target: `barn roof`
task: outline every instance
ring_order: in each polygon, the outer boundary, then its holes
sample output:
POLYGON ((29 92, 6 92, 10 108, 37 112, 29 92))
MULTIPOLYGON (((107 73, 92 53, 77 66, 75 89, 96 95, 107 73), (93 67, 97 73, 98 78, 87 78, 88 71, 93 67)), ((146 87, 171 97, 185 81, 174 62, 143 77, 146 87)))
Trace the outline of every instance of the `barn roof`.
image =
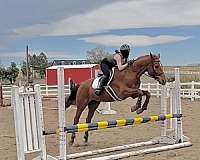
POLYGON ((45 69, 57 69, 58 67, 69 68, 91 68, 99 64, 83 64, 79 65, 62 65, 52 66, 45 69))

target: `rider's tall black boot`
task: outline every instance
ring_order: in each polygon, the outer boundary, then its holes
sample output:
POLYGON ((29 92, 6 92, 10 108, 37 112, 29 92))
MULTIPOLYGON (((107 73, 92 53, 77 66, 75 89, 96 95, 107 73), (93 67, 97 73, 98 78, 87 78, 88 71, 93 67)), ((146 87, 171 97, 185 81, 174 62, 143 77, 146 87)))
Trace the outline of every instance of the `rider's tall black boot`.
POLYGON ((98 87, 97 88, 96 90, 95 88, 95 94, 98 96, 100 96, 103 89, 104 84, 105 85, 107 77, 105 76, 104 76, 100 79, 98 87))

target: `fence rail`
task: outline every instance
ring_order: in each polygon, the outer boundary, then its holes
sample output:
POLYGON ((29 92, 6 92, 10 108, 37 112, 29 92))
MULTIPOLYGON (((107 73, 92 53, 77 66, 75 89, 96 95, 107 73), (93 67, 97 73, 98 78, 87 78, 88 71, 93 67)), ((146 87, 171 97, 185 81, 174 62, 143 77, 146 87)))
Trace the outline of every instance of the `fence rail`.
MULTIPOLYGON (((192 82, 181 83, 180 86, 181 84, 181 97, 183 98, 187 98, 192 100, 193 102, 196 99, 200 99, 200 82, 196 82, 192 81, 192 82)), ((140 88, 144 90, 148 90, 151 94, 152 95, 157 96, 157 97, 161 96, 161 85, 160 87, 159 83, 148 83, 144 84, 141 84, 141 87, 140 88)), ((174 83, 172 83, 167 83, 167 85, 170 85, 174 83)))
MULTIPOLYGON (((185 75, 200 75, 200 72, 196 71, 180 71, 180 74, 185 75)), ((166 75, 167 74, 174 74, 174 73, 173 69, 172 71, 164 71, 166 75)))
MULTIPOLYGON (((43 97, 50 96, 57 96, 58 89, 56 85, 52 86, 54 85, 49 86, 47 85, 42 85, 40 86, 41 94, 43 97)), ((2 86, 2 90, 3 98, 11 98, 11 85, 9 86, 2 86)), ((69 85, 65 85, 65 92, 66 94, 69 93, 69 85)), ((23 89, 22 87, 21 89, 23 89)))
MULTIPOLYGON (((192 81, 193 82, 181 83, 181 97, 183 98, 187 98, 192 100, 193 101, 196 99, 200 99, 200 82, 196 82, 192 81)), ((148 90, 151 94, 151 95, 159 97, 160 95, 161 97, 161 85, 160 87, 159 83, 142 83, 140 88, 144 90, 148 90)), ((55 86, 41 85, 41 95, 45 97, 46 96, 57 96, 57 93, 58 89, 56 85, 55 86)), ((10 86, 6 85, 7 86, 2 86, 3 99, 4 98, 10 98, 11 96, 11 84, 10 86)), ((65 92, 66 94, 69 93, 69 86, 67 85, 65 85, 65 92)), ((174 83, 172 83, 167 83, 167 85, 170 85, 174 83)))

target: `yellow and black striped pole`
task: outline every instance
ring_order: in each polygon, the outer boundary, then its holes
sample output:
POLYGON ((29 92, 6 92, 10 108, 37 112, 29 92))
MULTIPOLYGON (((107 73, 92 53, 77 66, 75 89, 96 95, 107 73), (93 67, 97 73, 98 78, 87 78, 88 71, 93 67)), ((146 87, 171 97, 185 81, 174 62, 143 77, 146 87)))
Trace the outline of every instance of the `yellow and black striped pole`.
MULTIPOLYGON (((92 123, 86 123, 69 126, 64 129, 66 133, 82 132, 96 130, 108 128, 111 128, 125 126, 137 124, 145 123, 149 122, 162 121, 173 118, 181 118, 182 116, 182 114, 164 114, 166 115, 160 114, 162 115, 157 115, 145 117, 140 117, 129 119, 123 119, 107 121, 103 121, 92 123)), ((55 132, 55 130, 43 132, 44 135, 55 134, 59 133, 59 132, 58 128, 55 132)))
POLYGON ((132 125, 137 124, 145 123, 149 122, 162 121, 173 118, 180 118, 183 116, 180 114, 168 114, 164 115, 158 115, 146 117, 139 117, 131 119, 123 119, 108 121, 104 121, 93 123, 85 123, 81 124, 73 125, 69 127, 66 127, 65 131, 68 133, 79 132, 83 132, 87 131, 96 130, 107 128, 112 128, 116 127, 132 125))

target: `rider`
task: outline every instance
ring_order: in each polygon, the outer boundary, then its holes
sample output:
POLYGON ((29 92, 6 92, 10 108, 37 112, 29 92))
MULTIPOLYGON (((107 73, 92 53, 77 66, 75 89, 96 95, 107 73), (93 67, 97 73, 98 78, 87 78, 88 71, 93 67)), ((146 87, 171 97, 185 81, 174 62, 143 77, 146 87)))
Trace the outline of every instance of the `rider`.
POLYGON ((101 79, 100 80, 98 88, 95 90, 95 94, 98 96, 100 96, 101 93, 103 88, 107 83, 111 72, 113 67, 117 66, 119 71, 121 71, 125 69, 128 66, 132 64, 133 64, 134 61, 132 60, 127 61, 128 57, 129 57, 130 47, 129 45, 125 44, 123 44, 120 48, 120 52, 117 50, 115 50, 115 52, 111 58, 104 58, 101 62, 100 66, 103 73, 103 75, 101 79))

